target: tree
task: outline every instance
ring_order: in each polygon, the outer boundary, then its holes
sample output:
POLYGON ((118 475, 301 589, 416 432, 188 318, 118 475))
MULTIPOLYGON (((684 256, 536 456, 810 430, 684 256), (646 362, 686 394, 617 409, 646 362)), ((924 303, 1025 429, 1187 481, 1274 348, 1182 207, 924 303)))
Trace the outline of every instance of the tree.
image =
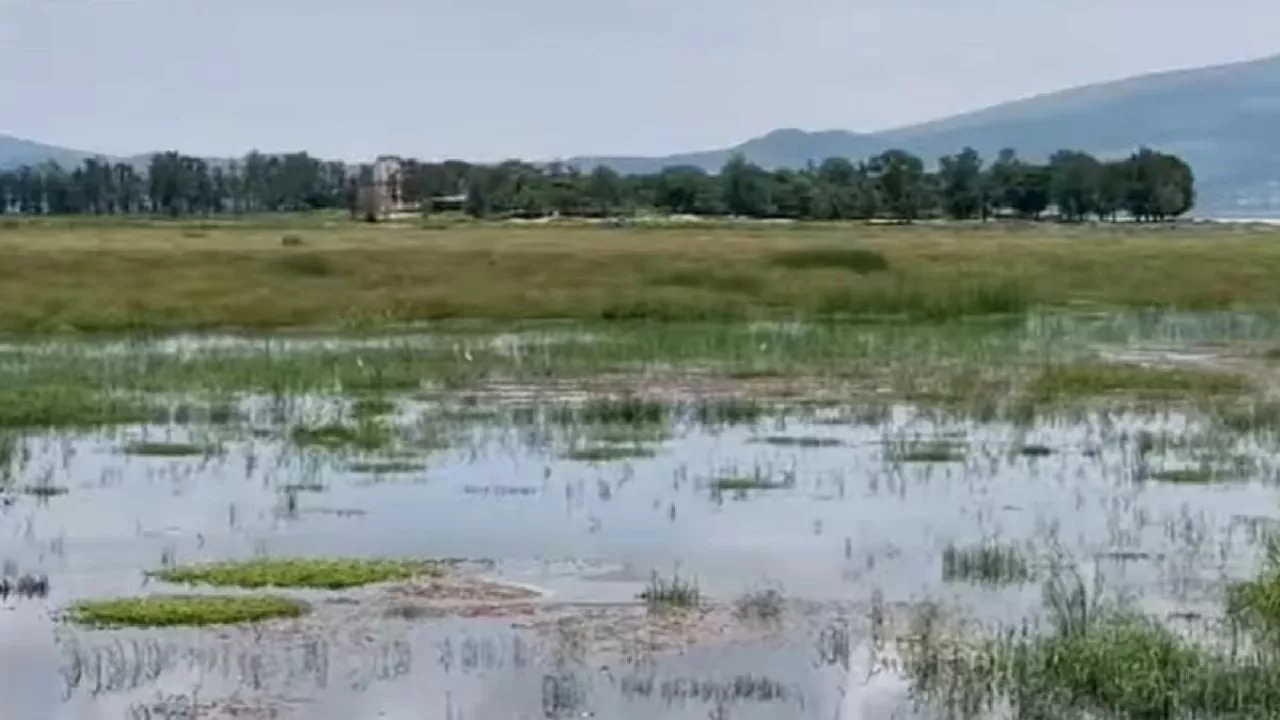
POLYGON ((722 187, 724 206, 730 214, 756 218, 767 217, 773 213, 772 200, 770 196, 770 179, 768 173, 758 166, 748 162, 742 154, 738 153, 732 156, 722 169, 719 180, 722 187))
POLYGON ((1060 150, 1049 159, 1050 191, 1051 199, 1062 219, 1078 222, 1097 212, 1102 191, 1103 172, 1102 165, 1093 156, 1083 152, 1068 150, 1060 150))
POLYGON ((883 201, 884 207, 894 219, 910 222, 917 218, 922 204, 924 169, 921 159, 905 151, 894 149, 872 158, 868 166, 868 171, 878 195, 883 201))
POLYGON ((966 147, 958 154, 941 158, 939 174, 940 184, 939 191, 943 213, 952 218, 960 220, 970 219, 981 214, 983 203, 983 175, 982 160, 976 150, 966 147))
POLYGON ((619 209, 622 203, 624 189, 621 177, 616 171, 604 165, 598 165, 591 173, 587 182, 586 194, 595 210, 602 216, 614 215, 619 209))

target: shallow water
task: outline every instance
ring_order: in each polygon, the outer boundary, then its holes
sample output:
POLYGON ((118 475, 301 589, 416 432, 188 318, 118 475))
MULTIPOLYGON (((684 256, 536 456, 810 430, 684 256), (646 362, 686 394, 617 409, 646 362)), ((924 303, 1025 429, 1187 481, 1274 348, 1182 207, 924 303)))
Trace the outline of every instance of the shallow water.
MULTIPOLYGON (((1038 571, 1060 552, 1105 575, 1110 592, 1132 592, 1162 611, 1200 610, 1216 598, 1224 578, 1247 578, 1256 566, 1257 527, 1280 520, 1273 445, 1253 439, 1215 437, 1199 420, 1174 414, 1084 413, 1031 426, 938 419, 935 414, 900 405, 882 423, 858 424, 841 420, 841 410, 720 430, 680 423, 652 457, 593 463, 564 459, 581 434, 536 418, 499 425, 480 420, 455 428, 449 449, 421 453, 423 469, 377 476, 348 469, 361 456, 300 449, 282 439, 286 427, 252 421, 270 433, 220 428, 219 454, 194 458, 137 457, 120 452, 128 440, 206 440, 207 428, 131 427, 89 436, 26 437, 14 487, 56 486, 68 492, 45 499, 13 491, 0 515, 0 558, 15 572, 48 574, 52 593, 43 600, 9 598, 0 605, 0 692, 8 718, 223 717, 190 711, 191 701, 237 698, 248 704, 278 703, 281 717, 338 718, 708 717, 759 718, 886 718, 882 707, 901 703, 903 689, 887 670, 866 690, 868 638, 858 629, 835 654, 823 649, 840 623, 864 624, 867 607, 932 599, 984 621, 1036 616, 1041 592, 1034 582, 998 589, 943 581, 943 550, 992 540, 1026 545, 1038 571), (694 579, 712 602, 731 602, 746 591, 768 586, 808 605, 780 636, 701 644, 639 658, 593 653, 564 657, 573 639, 548 637, 509 617, 394 619, 318 600, 317 616, 283 634, 263 637, 259 631, 90 631, 59 624, 51 612, 78 599, 155 592, 143 573, 160 565, 262 555, 472 557, 493 560, 485 575, 543 588, 548 617, 563 618, 613 604, 632 607, 652 572, 694 579), (1231 466, 1231 482, 1203 485, 1156 482, 1151 473, 1207 464, 1231 466), (964 454, 959 462, 900 462, 892 448, 946 440, 964 454), (716 492, 715 480, 747 477, 767 480, 770 489, 716 492), (1141 434, 1194 441, 1138 453, 1141 434), (1028 458, 1017 451, 1032 443, 1050 453, 1028 458), (145 708, 173 695, 167 710, 145 708)), ((434 408, 405 400, 397 420, 409 427, 434 408)))

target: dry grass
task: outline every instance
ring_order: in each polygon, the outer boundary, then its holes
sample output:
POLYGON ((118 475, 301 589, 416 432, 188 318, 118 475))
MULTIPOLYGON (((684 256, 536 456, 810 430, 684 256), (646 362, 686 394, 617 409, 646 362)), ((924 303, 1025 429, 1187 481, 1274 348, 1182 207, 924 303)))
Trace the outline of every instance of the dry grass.
POLYGON ((254 328, 386 323, 455 317, 503 319, 547 318, 672 320, 794 314, 901 314, 934 318, 1022 311, 1033 305, 1155 305, 1191 308, 1274 306, 1280 302, 1280 236, 1265 230, 1183 227, 1172 229, 1030 227, 963 225, 896 227, 834 224, 756 225, 621 229, 579 225, 520 226, 476 223, 443 228, 297 221, 308 237, 304 247, 283 247, 279 224, 208 224, 193 233, 191 224, 51 221, 13 224, 0 233, 0 329, 14 331, 163 329, 242 326, 254 328))

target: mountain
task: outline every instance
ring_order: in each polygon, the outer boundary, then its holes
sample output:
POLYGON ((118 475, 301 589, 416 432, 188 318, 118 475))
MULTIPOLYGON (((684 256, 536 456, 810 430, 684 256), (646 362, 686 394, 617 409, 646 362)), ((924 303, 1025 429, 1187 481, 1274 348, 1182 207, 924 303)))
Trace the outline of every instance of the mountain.
POLYGON ((799 166, 833 156, 864 158, 890 148, 903 148, 931 160, 970 145, 990 159, 1005 147, 1015 147, 1024 158, 1041 160, 1060 148, 1082 149, 1104 157, 1123 156, 1142 145, 1179 154, 1192 165, 1197 175, 1200 212, 1280 212, 1280 55, 1259 60, 1152 74, 1053 92, 931 122, 870 134, 830 131, 809 133, 797 130, 776 131, 731 148, 659 158, 579 158, 572 161, 588 168, 602 163, 626 172, 652 172, 673 164, 696 165, 712 171, 719 168, 735 151, 766 167, 799 166))
POLYGON ((37 165, 52 161, 56 162, 65 167, 79 164, 86 158, 96 156, 92 153, 43 144, 6 135, 0 135, 0 170, 15 168, 25 165, 37 165))

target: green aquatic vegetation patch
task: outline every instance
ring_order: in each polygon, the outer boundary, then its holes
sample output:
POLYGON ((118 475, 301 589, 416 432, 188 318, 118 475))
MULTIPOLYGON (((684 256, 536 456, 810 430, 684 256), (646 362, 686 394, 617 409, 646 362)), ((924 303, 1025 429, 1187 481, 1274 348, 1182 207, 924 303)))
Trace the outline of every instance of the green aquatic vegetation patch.
POLYGON ((75 623, 95 627, 149 627, 204 626, 252 623, 275 619, 299 617, 309 611, 309 606, 300 600, 270 595, 227 596, 215 595, 158 595, 138 598, 82 601, 72 606, 67 617, 75 623))
POLYGON ((780 447, 813 448, 821 448, 840 447, 846 445, 845 441, 838 438, 810 436, 767 436, 757 441, 769 445, 780 447))
POLYGON ((183 566, 158 571, 152 574, 162 581, 179 584, 248 588, 285 587, 338 590, 385 582, 402 581, 421 576, 437 575, 441 572, 437 566, 425 562, 375 559, 333 559, 270 558, 183 566))
POLYGON ((365 420, 353 425, 333 423, 315 426, 299 426, 294 428, 291 436, 294 443, 302 447, 311 447, 327 449, 354 449, 370 451, 382 449, 392 443, 393 437, 391 431, 386 425, 374 420, 365 420))
POLYGON ((887 461, 897 463, 950 463, 963 462, 966 457, 964 446, 955 443, 943 441, 934 442, 904 443, 897 443, 889 445, 885 450, 884 456, 887 461))
POLYGON ((743 492, 755 490, 770 490, 785 489, 788 484, 776 482, 766 478, 746 476, 748 477, 725 477, 716 479, 710 484, 713 490, 719 492, 743 492))

